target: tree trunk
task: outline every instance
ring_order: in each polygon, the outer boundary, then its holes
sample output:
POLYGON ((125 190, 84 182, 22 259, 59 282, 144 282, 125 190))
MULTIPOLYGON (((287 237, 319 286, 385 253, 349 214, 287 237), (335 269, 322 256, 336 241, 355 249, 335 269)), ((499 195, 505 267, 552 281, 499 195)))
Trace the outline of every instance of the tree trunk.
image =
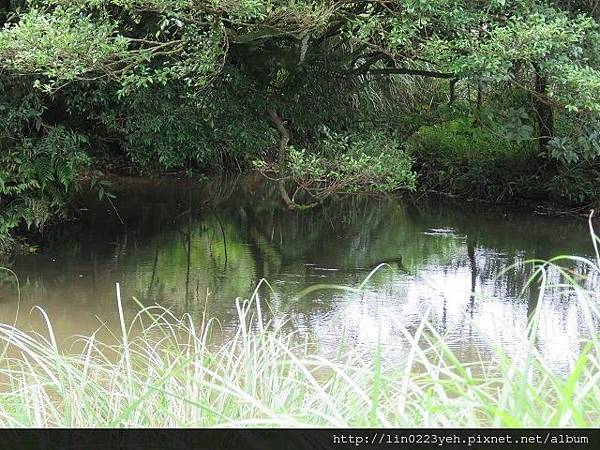
POLYGON ((269 108, 269 115, 272 122, 280 134, 280 140, 278 152, 278 164, 280 172, 285 168, 285 164, 286 150, 290 139, 290 135, 283 122, 279 116, 275 108, 269 108))
MULTIPOLYGON (((277 162, 280 176, 283 176, 285 169, 286 152, 290 137, 288 130, 285 127, 275 108, 269 108, 269 115, 272 122, 280 134, 280 140, 277 158, 277 162)), ((285 186, 285 182, 282 178, 279 182, 279 189, 283 200, 290 209, 294 209, 294 203, 290 198, 285 186)))
POLYGON ((541 151, 545 151, 547 149, 547 145, 554 135, 553 113, 552 106, 547 102, 544 99, 547 89, 547 78, 541 75, 539 68, 536 64, 535 67, 535 89, 536 95, 533 100, 537 118, 539 147, 541 151))
POLYGON ((459 80, 456 78, 450 80, 449 89, 449 99, 448 104, 451 105, 454 103, 456 95, 456 84, 459 80))
POLYGON ((285 164, 287 155, 287 149, 290 138, 290 135, 283 122, 279 116, 275 108, 271 107, 268 111, 271 121, 280 134, 280 140, 278 152, 277 161, 279 172, 281 178, 278 183, 281 196, 286 205, 291 209, 303 210, 312 208, 320 204, 319 201, 307 204, 298 204, 289 195, 286 188, 284 175, 286 170, 285 164))
POLYGON ((476 108, 475 118, 475 122, 476 126, 481 126, 481 111, 482 107, 483 91, 483 86, 481 81, 478 81, 477 86, 476 108))

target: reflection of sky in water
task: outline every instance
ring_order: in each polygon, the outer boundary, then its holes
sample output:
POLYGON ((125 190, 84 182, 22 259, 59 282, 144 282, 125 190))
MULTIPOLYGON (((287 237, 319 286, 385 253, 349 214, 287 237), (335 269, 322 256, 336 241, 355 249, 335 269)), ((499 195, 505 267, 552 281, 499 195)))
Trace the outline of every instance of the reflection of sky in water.
MULTIPOLYGON (((373 349, 380 342, 388 358, 402 357, 407 347, 400 326, 414 333, 423 317, 428 317, 437 331, 445 337, 449 347, 461 360, 474 361, 492 356, 490 349, 499 345, 511 360, 523 359, 524 342, 528 339, 527 331, 530 290, 526 289, 523 296, 502 296, 504 286, 501 280, 476 278, 476 296, 471 295, 472 269, 467 265, 450 268, 432 264, 424 264, 416 276, 397 273, 384 275, 380 286, 361 295, 350 293, 338 293, 325 300, 314 299, 316 306, 314 315, 292 314, 295 324, 302 329, 309 330, 323 343, 330 353, 334 354, 340 339, 341 328, 347 345, 356 348, 373 349), (327 309, 321 309, 322 304, 328 304, 327 309)), ((562 289, 549 289, 542 300, 536 347, 553 369, 559 372, 569 369, 580 350, 582 339, 589 335, 590 328, 582 318, 577 296, 562 289)), ((476 260, 481 261, 499 256, 479 249, 476 260)), ((560 281, 555 272, 550 271, 549 283, 560 281)), ((600 329, 597 319, 592 327, 596 332, 600 329)))
MULTIPOLYGON (((535 289, 522 289, 532 272, 526 260, 534 258, 546 259, 562 252, 589 256, 591 248, 584 219, 543 218, 516 212, 432 200, 415 204, 397 199, 352 198, 304 213, 290 212, 281 207, 273 188, 247 179, 238 184, 201 187, 172 182, 138 186, 134 183, 122 187, 117 204, 128 228, 121 226, 105 205, 87 199, 88 210, 79 222, 54 231, 39 254, 20 257, 13 262, 23 287, 20 325, 38 330, 42 321, 27 315, 33 305, 42 305, 48 312, 61 339, 76 333, 90 333, 103 321, 115 328, 114 283, 120 281, 125 300, 135 296, 147 304, 157 302, 172 307, 178 314, 188 310, 199 317, 205 308, 229 330, 235 325, 235 297, 250 295, 260 278, 266 278, 277 293, 268 296, 265 286, 262 291, 278 319, 289 317, 294 328, 311 334, 323 344, 324 353, 332 353, 342 341, 353 348, 369 349, 381 342, 386 358, 401 357, 407 346, 401 328, 414 332, 426 311, 437 331, 443 334, 450 348, 463 360, 476 360, 490 355, 489 350, 495 342, 513 359, 521 359, 527 324, 537 296, 535 289), (376 265, 389 264, 373 276, 364 295, 336 290, 321 290, 296 301, 293 296, 306 287, 323 283, 357 287, 376 265), (513 264, 515 268, 500 277, 501 272, 513 264)), ((575 296, 551 289, 542 301, 537 348, 558 372, 567 368, 589 330, 575 296)), ((14 291, 5 283, 0 284, 0 320, 11 322, 15 312, 14 291)), ((551 274, 551 282, 558 282, 557 274, 551 274)), ((590 326, 599 331, 598 320, 590 326)), ((131 313, 135 303, 127 300, 131 313)), ((598 286, 596 275, 590 286, 598 286)), ((571 265, 571 269, 581 272, 582 268, 571 265)))

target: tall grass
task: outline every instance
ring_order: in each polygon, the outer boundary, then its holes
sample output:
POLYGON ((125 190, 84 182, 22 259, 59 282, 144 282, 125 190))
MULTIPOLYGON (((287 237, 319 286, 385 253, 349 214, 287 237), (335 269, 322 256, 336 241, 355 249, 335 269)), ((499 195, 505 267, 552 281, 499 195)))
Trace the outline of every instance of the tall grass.
MULTIPOLYGON (((0 425, 7 427, 176 427, 241 426, 277 427, 322 426, 335 427, 358 426, 396 427, 499 426, 593 427, 600 424, 600 340, 594 327, 600 314, 590 295, 567 270, 563 270, 564 288, 574 290, 591 334, 567 375, 556 375, 536 349, 537 314, 530 322, 529 338, 523 342, 523 358, 513 362, 498 349, 492 359, 470 363, 460 362, 426 318, 412 332, 398 325, 409 344, 399 363, 386 361, 379 346, 367 354, 343 348, 334 359, 323 358, 311 341, 269 321, 257 289, 248 302, 237 301, 239 325, 229 339, 216 346, 209 337, 217 322, 205 319, 196 324, 188 314, 180 318, 160 306, 144 307, 127 323, 118 290, 117 296, 121 327, 115 344, 102 343, 95 333, 81 339, 81 352, 64 352, 58 347, 49 318, 41 311, 47 323, 47 336, 25 332, 10 324, 0 324, 0 340, 5 346, 0 363, 0 425)), ((574 257, 557 257, 539 266, 537 275, 542 281, 541 303, 546 286, 544 274, 549 266, 559 267, 567 258, 588 265, 591 271, 600 271, 600 256, 595 261, 574 257)), ((593 234, 594 247, 598 250, 598 238, 593 234)))

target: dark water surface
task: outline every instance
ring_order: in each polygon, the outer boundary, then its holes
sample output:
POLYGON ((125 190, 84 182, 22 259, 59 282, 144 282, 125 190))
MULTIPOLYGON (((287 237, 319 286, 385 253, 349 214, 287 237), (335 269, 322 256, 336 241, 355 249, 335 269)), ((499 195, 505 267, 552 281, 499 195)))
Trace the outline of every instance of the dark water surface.
MULTIPOLYGON (((319 340, 325 353, 333 351, 342 341, 354 347, 369 349, 381 343, 387 356, 392 357, 403 354, 402 328, 415 329, 425 313, 457 354, 465 360, 480 359, 496 342, 513 358, 519 357, 529 316, 537 304, 538 292, 536 285, 523 289, 533 267, 524 262, 533 258, 546 259, 559 254, 593 255, 586 219, 551 217, 440 198, 415 201, 399 198, 356 197, 337 200, 312 210, 297 213, 283 208, 275 187, 253 177, 233 181, 220 180, 201 184, 173 180, 151 181, 123 179, 114 185, 115 205, 123 223, 109 204, 91 197, 82 199, 83 210, 80 220, 52 231, 38 253, 16 257, 11 266, 20 278, 22 292, 18 324, 46 333, 38 311, 29 312, 37 304, 46 310, 61 341, 75 334, 88 334, 104 323, 116 331, 115 281, 120 283, 128 311, 135 311, 132 295, 147 304, 158 303, 172 308, 178 315, 188 311, 200 318, 204 310, 219 320, 226 332, 236 325, 235 297, 249 297, 260 279, 267 279, 276 293, 262 288, 262 299, 270 306, 274 321, 290 318, 290 326, 319 340), (318 290, 296 301, 293 295, 316 283, 357 287, 375 266, 389 263, 371 279, 364 294, 338 290, 318 290)), ((537 348, 558 371, 567 370, 591 328, 598 330, 598 323, 586 321, 576 295, 552 288, 542 299, 537 348)), ((17 309, 16 292, 5 276, 0 287, 0 321, 13 322, 17 309)), ((570 264, 568 269, 585 274, 583 265, 570 264)), ((597 286, 597 277, 590 277, 587 287, 597 286)), ((560 278, 551 271, 551 282, 560 278)))

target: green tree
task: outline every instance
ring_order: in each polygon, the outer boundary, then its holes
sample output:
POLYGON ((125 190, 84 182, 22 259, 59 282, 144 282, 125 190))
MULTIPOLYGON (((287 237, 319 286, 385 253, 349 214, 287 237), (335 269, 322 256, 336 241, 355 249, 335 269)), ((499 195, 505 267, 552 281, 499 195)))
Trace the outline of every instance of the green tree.
MULTIPOLYGON (((542 152, 567 161, 597 157, 600 150, 586 141, 581 145, 556 133, 556 113, 588 125, 587 136, 595 136, 600 110, 599 35, 595 2, 556 2, 537 0, 360 0, 32 0, 2 2, 0 41, 0 82, 7 86, 16 78, 23 82, 23 92, 35 91, 44 109, 40 121, 107 143, 115 139, 130 159, 145 167, 151 162, 168 169, 204 165, 213 157, 240 163, 271 154, 282 172, 289 171, 290 147, 323 156, 327 146, 318 144, 325 130, 334 130, 340 141, 335 147, 347 152, 346 141, 357 142, 356 128, 367 110, 376 114, 382 105, 397 102, 397 79, 425 79, 447 84, 450 101, 460 86, 475 86, 477 91, 476 111, 480 111, 485 91, 525 98, 537 128, 537 136, 542 152), (155 149, 148 150, 150 142, 158 142, 155 149), (202 149, 219 148, 212 154, 202 149), (235 145, 237 135, 243 145, 235 145)), ((27 135, 22 126, 5 131, 7 145, 14 148, 16 134, 27 135)), ((34 132, 43 139, 50 128, 34 132)), ((353 160, 372 161, 374 155, 353 160)))

